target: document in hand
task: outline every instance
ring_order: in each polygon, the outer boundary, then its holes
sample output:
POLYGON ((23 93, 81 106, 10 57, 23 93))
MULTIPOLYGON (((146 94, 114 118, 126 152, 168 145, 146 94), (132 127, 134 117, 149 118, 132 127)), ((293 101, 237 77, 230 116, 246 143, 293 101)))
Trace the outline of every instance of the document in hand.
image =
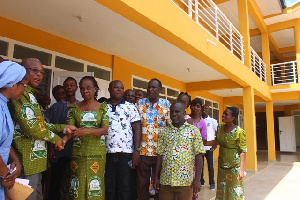
POLYGON ((12 189, 6 191, 5 194, 5 200, 24 200, 32 193, 34 189, 33 190, 29 184, 28 186, 29 180, 25 179, 21 179, 17 178, 15 181, 15 183, 12 189))

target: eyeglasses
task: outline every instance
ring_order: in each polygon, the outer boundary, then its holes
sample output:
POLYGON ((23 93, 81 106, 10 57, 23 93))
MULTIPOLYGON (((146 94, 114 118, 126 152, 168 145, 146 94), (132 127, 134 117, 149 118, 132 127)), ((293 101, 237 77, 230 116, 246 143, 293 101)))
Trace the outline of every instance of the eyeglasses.
POLYGON ((19 84, 23 86, 25 88, 27 88, 28 85, 20 82, 16 83, 19 84))
POLYGON ((44 76, 44 72, 45 73, 43 70, 39 70, 36 68, 27 68, 25 69, 29 69, 35 74, 41 73, 39 74, 43 76, 44 76))

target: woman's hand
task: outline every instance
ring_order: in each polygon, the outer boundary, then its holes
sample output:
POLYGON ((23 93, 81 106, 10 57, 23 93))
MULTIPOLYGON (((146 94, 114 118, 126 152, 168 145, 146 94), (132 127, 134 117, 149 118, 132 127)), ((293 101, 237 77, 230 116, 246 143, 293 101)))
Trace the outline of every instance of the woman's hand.
POLYGON ((77 129, 75 126, 71 125, 67 125, 65 126, 66 132, 67 134, 71 134, 72 135, 77 129))
POLYGON ((11 189, 14 185, 15 181, 15 179, 11 180, 8 180, 4 178, 2 178, 1 183, 2 186, 7 190, 11 189))
POLYGON ((19 162, 17 161, 15 161, 10 164, 10 168, 9 170, 11 174, 10 174, 5 177, 2 178, 5 180, 7 181, 5 182, 9 182, 13 181, 13 183, 15 179, 20 175, 21 171, 21 166, 19 162))
POLYGON ((90 130, 92 129, 84 128, 78 128, 77 131, 75 131, 72 135, 72 137, 77 138, 85 136, 90 134, 90 130))
POLYGON ((244 176, 244 170, 240 170, 238 174, 238 180, 242 180, 244 176))

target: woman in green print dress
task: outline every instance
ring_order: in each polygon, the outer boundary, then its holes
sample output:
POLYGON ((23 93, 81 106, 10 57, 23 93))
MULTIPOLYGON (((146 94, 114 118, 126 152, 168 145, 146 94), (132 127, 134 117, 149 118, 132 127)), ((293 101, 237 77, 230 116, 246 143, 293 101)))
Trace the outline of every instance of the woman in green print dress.
POLYGON ((207 142, 206 145, 213 146, 220 145, 219 157, 218 162, 218 170, 217 187, 216 200, 240 200, 245 198, 244 193, 244 187, 243 182, 245 161, 246 151, 247 151, 246 144, 246 135, 243 129, 233 123, 238 119, 239 109, 235 107, 228 107, 223 113, 222 120, 225 124, 219 125, 218 130, 216 136, 216 140, 207 142))
POLYGON ((104 194, 105 190, 104 185, 104 174, 106 155, 105 138, 104 136, 107 132, 109 124, 109 118, 107 112, 107 104, 105 103, 100 104, 95 100, 99 89, 98 85, 94 78, 95 77, 87 76, 82 78, 79 84, 81 94, 84 100, 81 102, 76 104, 70 104, 69 107, 68 124, 74 125, 79 129, 72 135, 73 139, 73 145, 70 168, 70 180, 69 199, 96 199, 103 200, 105 199, 104 194))

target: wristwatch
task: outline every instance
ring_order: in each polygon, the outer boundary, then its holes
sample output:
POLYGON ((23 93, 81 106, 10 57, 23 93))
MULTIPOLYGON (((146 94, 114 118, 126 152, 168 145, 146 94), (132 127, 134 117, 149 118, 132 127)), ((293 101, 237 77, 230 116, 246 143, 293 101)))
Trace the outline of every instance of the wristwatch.
POLYGON ((136 150, 138 152, 142 151, 141 150, 141 148, 137 147, 133 149, 136 150))

